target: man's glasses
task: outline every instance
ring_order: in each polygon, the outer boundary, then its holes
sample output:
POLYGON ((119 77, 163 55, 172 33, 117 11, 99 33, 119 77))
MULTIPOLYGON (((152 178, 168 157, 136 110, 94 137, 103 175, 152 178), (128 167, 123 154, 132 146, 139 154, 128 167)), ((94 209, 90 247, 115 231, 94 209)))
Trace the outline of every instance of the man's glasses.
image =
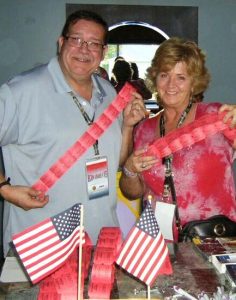
POLYGON ((91 41, 85 41, 79 37, 75 36, 66 36, 65 38, 71 46, 76 47, 81 47, 85 44, 86 45, 88 50, 93 51, 99 51, 104 48, 104 45, 100 43, 91 41))

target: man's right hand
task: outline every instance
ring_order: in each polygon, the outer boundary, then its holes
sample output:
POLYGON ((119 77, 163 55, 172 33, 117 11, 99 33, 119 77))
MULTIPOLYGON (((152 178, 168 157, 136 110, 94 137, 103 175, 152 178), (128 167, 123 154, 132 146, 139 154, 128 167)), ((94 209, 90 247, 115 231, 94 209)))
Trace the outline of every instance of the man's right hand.
POLYGON ((49 200, 49 196, 44 194, 45 193, 36 190, 30 187, 24 186, 17 186, 5 185, 1 187, 0 192, 1 196, 7 201, 27 211, 28 210, 36 208, 41 208, 45 206, 48 202, 49 200))

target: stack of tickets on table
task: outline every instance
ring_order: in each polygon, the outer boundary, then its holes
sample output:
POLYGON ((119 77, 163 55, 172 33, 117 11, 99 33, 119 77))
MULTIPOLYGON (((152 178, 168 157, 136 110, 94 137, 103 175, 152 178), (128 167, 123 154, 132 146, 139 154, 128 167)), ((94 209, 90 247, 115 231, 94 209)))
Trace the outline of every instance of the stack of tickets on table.
POLYGON ((110 299, 111 292, 112 290, 115 277, 115 268, 114 263, 118 252, 121 246, 122 242, 122 235, 119 227, 105 227, 101 229, 98 239, 97 245, 95 249, 90 281, 88 293, 90 299, 110 299))
MULTIPOLYGON (((78 249, 76 249, 71 256, 70 256, 62 267, 46 278, 39 283, 40 290, 39 293, 38 300, 49 300, 47 299, 59 300, 63 299, 64 300, 69 299, 67 300, 77 299, 78 289, 78 249)), ((85 234, 85 243, 83 244, 82 257, 81 287, 81 294, 83 294, 84 283, 84 279, 88 278, 92 250, 93 246, 91 241, 87 234, 85 234)))

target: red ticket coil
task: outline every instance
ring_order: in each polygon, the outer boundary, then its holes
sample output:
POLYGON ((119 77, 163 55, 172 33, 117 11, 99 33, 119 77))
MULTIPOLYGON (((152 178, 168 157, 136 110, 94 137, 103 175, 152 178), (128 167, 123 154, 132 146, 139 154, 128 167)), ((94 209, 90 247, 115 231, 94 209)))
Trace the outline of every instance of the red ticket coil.
POLYGON ((110 283, 91 283, 91 285, 89 287, 88 294, 90 299, 110 299, 111 292, 112 286, 110 283))
POLYGON ((117 244, 120 244, 122 239, 121 234, 120 228, 116 227, 106 227, 101 229, 99 235, 97 245, 94 254, 93 264, 91 274, 89 289, 88 294, 91 299, 109 299, 114 281, 114 274, 115 270, 114 263, 117 253, 117 244))
POLYGON ((114 265, 112 264, 108 265, 100 264, 94 264, 92 269, 91 276, 91 281, 94 282, 108 282, 113 283, 114 281, 114 265))
POLYGON ((115 253, 116 252, 119 250, 120 246, 122 243, 122 235, 121 231, 119 227, 105 227, 100 230, 99 237, 97 244, 97 247, 110 248, 114 248, 115 253))
POLYGON ((102 236, 104 234, 110 234, 117 235, 121 236, 122 235, 121 231, 119 227, 105 227, 101 228, 99 235, 100 236, 102 236))
POLYGON ((111 265, 115 261, 116 255, 114 251, 114 248, 105 248, 97 247, 93 258, 93 262, 94 264, 98 264, 111 265))
POLYGON ((102 238, 99 238, 97 245, 97 247, 111 248, 115 249, 117 248, 117 244, 118 240, 116 237, 112 238, 106 238, 100 237, 102 238))
POLYGON ((174 131, 161 138, 160 138, 149 145, 146 155, 153 155, 160 159, 160 164, 162 158, 184 148, 189 147, 211 135, 221 132, 229 139, 232 140, 236 139, 236 130, 229 127, 229 123, 226 124, 222 122, 225 113, 218 114, 218 113, 205 115, 191 123, 183 127, 178 128, 174 131))

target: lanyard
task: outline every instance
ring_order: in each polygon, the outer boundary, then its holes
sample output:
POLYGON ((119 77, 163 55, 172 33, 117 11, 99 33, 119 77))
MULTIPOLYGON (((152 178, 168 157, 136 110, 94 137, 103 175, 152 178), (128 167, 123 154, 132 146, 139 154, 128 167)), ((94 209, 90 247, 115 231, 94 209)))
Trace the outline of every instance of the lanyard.
MULTIPOLYGON (((92 119, 90 119, 90 118, 81 104, 78 99, 72 91, 71 90, 70 94, 72 97, 75 104, 76 104, 80 111, 84 119, 89 126, 93 124, 94 119, 94 115, 92 119)), ((96 140, 96 141, 93 145, 95 155, 99 155, 98 142, 98 140, 96 140)))
MULTIPOLYGON (((176 223, 178 230, 179 228, 180 233, 182 229, 179 214, 177 203, 176 193, 174 185, 173 175, 172 170, 172 163, 173 157, 174 156, 170 155, 168 156, 163 158, 163 164, 165 164, 165 177, 164 184, 163 199, 169 198, 170 193, 171 194, 173 203, 177 206, 175 211, 176 217, 176 223)), ((190 101, 188 105, 182 113, 179 119, 177 124, 177 128, 178 128, 182 125, 186 118, 192 106, 192 101, 190 101)), ((163 113, 160 118, 160 136, 163 137, 165 136, 165 119, 163 113)))
MULTIPOLYGON (((179 119, 177 124, 177 128, 181 126, 185 120, 192 106, 192 101, 190 101, 188 105, 182 113, 179 119)), ((160 136, 163 137, 165 136, 165 119, 163 113, 160 118, 160 136)))

